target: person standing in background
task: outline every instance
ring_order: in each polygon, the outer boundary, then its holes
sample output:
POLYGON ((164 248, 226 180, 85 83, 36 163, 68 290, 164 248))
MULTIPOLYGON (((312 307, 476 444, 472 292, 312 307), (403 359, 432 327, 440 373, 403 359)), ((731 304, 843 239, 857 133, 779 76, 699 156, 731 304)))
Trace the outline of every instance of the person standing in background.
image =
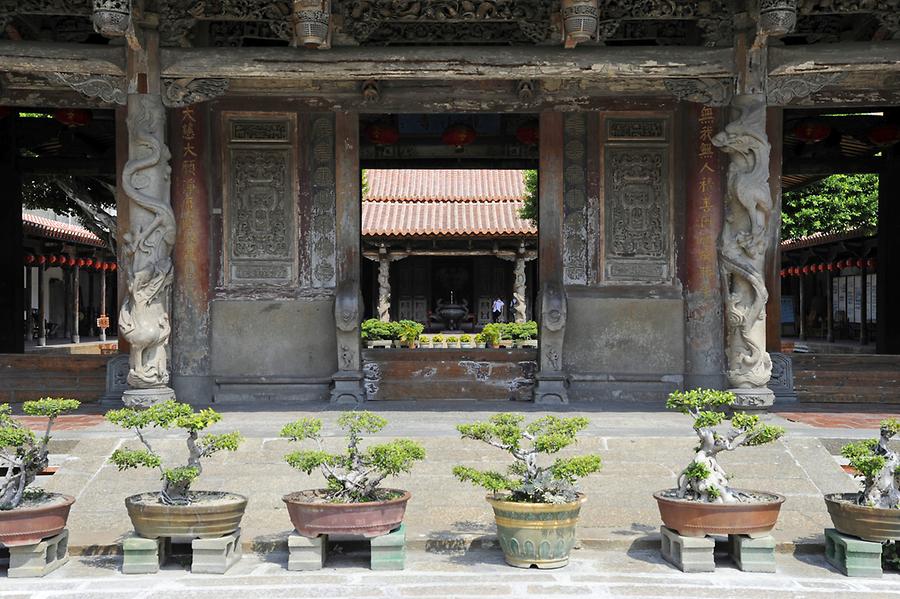
POLYGON ((500 321, 503 309, 505 305, 502 299, 501 300, 498 296, 494 301, 492 305, 492 321, 496 323, 500 321))

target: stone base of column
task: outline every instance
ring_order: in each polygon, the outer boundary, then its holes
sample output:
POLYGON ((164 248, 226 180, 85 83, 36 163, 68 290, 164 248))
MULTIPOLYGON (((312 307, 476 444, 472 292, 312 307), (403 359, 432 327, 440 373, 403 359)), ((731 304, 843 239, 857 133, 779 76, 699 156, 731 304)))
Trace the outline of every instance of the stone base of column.
POLYGON ((365 392, 363 382, 363 373, 360 371, 339 371, 333 375, 333 388, 331 392, 331 404, 357 405, 365 402, 365 392))
POLYGON ((565 375, 561 373, 547 374, 538 373, 535 378, 536 382, 534 389, 534 402, 537 404, 568 404, 568 399, 565 375))
POLYGON ((162 403, 169 400, 175 400, 176 396, 174 390, 168 387, 158 387, 160 388, 138 389, 129 389, 123 393, 122 400, 126 407, 130 407, 145 408, 162 403))
POLYGON ((775 400, 775 394, 771 389, 765 388, 752 388, 746 389, 742 388, 728 389, 737 397, 734 406, 740 408, 745 411, 765 411, 773 405, 775 400))
POLYGON ((189 403, 196 404, 205 404, 212 401, 214 393, 214 384, 212 377, 204 375, 183 375, 173 374, 172 379, 172 385, 176 396, 189 403))

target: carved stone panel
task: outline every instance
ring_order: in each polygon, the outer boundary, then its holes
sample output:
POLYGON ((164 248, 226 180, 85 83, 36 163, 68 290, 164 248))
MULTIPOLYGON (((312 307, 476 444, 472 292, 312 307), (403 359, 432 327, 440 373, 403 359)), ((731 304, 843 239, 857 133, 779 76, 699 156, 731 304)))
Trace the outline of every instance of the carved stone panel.
POLYGON ((312 118, 309 160, 309 172, 311 176, 311 219, 309 233, 310 282, 313 287, 333 288, 335 284, 336 270, 335 259, 336 253, 335 242, 335 180, 334 121, 332 115, 322 115, 312 118))
POLYGON ((588 277, 589 254, 588 256, 589 223, 586 167, 587 127, 586 123, 587 117, 585 113, 568 113, 564 119, 564 207, 563 226, 564 244, 563 248, 564 280, 565 284, 586 284, 588 277))
POLYGON ((260 283, 281 285, 292 284, 297 278, 297 212, 293 174, 296 170, 293 146, 289 143, 293 122, 286 119, 280 121, 270 120, 256 122, 240 119, 229 122, 230 142, 227 151, 225 193, 225 260, 226 284, 235 285, 260 283), (266 143, 246 144, 253 136, 266 143), (282 138, 282 143, 274 144, 278 137, 282 138))
MULTIPOLYGON (((636 143, 615 143, 611 140, 605 149, 604 170, 604 247, 603 276, 607 282, 666 283, 671 279, 671 231, 668 150, 665 146, 652 147, 636 143)), ((629 124, 627 130, 628 134, 658 135, 659 131, 654 128, 638 128, 629 124)), ((610 123, 609 134, 631 122, 625 121, 620 124, 610 123)))

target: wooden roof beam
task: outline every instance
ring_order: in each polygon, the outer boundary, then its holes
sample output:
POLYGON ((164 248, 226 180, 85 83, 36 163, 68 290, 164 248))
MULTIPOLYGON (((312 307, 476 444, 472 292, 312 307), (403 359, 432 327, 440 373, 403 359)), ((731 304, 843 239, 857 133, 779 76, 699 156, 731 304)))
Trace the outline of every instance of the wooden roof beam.
POLYGON ((20 72, 55 72, 112 75, 125 75, 125 57, 124 48, 99 45, 41 42, 32 42, 0 40, 0 63, 3 71, 20 72))

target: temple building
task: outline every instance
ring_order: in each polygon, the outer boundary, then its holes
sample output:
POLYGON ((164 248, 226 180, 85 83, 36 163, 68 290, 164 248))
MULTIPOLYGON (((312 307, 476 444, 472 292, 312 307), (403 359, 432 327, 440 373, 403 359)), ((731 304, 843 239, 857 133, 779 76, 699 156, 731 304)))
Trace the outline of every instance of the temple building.
POLYGON ((426 330, 443 330, 446 325, 436 311, 441 304, 450 303, 465 306, 469 313, 459 324, 466 330, 478 330, 492 321, 492 304, 498 297, 503 303, 502 322, 531 320, 536 293, 537 226, 521 216, 526 196, 523 170, 416 169, 412 170, 372 169, 365 171, 367 185, 362 204, 362 238, 364 261, 362 272, 366 318, 379 318, 383 320, 414 320, 426 326, 426 330))
MULTIPOLYGON (((20 280, 23 257, 22 189, 30 172, 86 179, 108 176, 115 182, 119 344, 128 405, 146 405, 173 397, 192 402, 283 399, 357 403, 387 395, 369 392, 378 373, 437 372, 452 361, 467 382, 439 387, 451 399, 475 398, 499 371, 509 373, 497 387, 538 403, 634 399, 661 402, 670 390, 700 386, 734 390, 744 407, 771 406, 773 359, 782 364, 779 235, 783 176, 865 170, 879 174, 879 228, 893 233, 900 225, 900 24, 897 0, 498 0, 393 2, 370 0, 76 0, 0 1, 0 159, 2 280, 20 280), (477 327, 485 297, 516 295, 524 267, 524 309, 539 325, 539 347, 520 354, 440 354, 459 350, 406 351, 397 360, 417 360, 417 367, 391 370, 388 353, 375 364, 361 346, 360 327, 365 316, 429 320, 437 302, 468 302, 477 327), (475 172, 536 170, 536 231, 500 223, 499 205, 515 195, 497 189, 471 202, 492 202, 492 221, 465 223, 465 235, 450 232, 434 213, 429 224, 414 223, 415 214, 464 205, 442 192, 425 201, 391 195, 389 173, 458 168, 475 172), (56 156, 33 143, 41 125, 24 115, 64 109, 73 113, 70 152, 56 156), (849 117, 855 118, 834 137, 794 142, 795 121, 849 117), (110 130, 106 138, 86 135, 101 122, 110 130)), ((878 305, 900 302, 900 235, 881 234, 877 243, 878 305)), ((0 352, 22 352, 25 296, 16 286, 0 294, 0 352)), ((879 309, 875 332, 880 352, 900 354, 900 312, 879 309)))

